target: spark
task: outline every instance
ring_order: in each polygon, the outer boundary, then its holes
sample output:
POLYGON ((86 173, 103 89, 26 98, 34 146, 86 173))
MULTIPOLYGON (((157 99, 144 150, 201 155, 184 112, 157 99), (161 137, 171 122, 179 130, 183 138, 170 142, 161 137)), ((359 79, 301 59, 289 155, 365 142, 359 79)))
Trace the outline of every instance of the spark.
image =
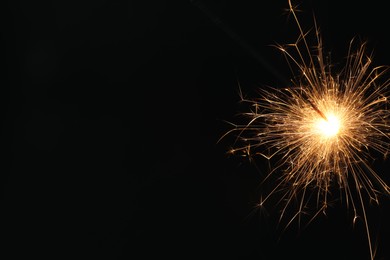
POLYGON ((326 118, 322 118, 318 119, 316 123, 316 127, 319 133, 323 135, 324 137, 329 138, 336 136, 338 134, 340 126, 340 123, 338 117, 332 114, 328 115, 327 114, 326 118))
POLYGON ((296 200, 298 209, 288 222, 287 226, 307 212, 309 206, 314 206, 314 214, 310 221, 322 212, 325 213, 335 189, 339 191, 337 197, 354 211, 354 220, 361 216, 363 220, 371 259, 375 256, 372 245, 368 220, 366 212, 366 200, 379 204, 380 195, 390 195, 390 189, 383 179, 375 172, 370 164, 376 155, 382 155, 385 159, 390 149, 390 122, 388 106, 389 102, 387 88, 390 83, 384 76, 387 70, 387 66, 372 67, 372 57, 366 54, 366 43, 356 44, 354 40, 350 42, 346 60, 343 68, 336 73, 324 55, 322 39, 314 17, 314 31, 304 32, 298 19, 293 4, 288 0, 289 8, 299 30, 299 36, 295 43, 275 46, 285 56, 290 68, 296 68, 291 84, 285 88, 272 88, 260 89, 258 98, 248 99, 241 96, 242 101, 249 106, 248 112, 242 113, 247 123, 240 125, 230 123, 234 127, 220 138, 235 134, 235 141, 230 153, 253 157, 261 156, 273 162, 273 167, 264 180, 275 180, 273 188, 261 200, 262 207, 272 195, 281 193, 280 202, 284 202, 282 207, 280 219, 285 219, 288 209, 296 200), (309 45, 309 32, 315 32, 314 45, 309 45))

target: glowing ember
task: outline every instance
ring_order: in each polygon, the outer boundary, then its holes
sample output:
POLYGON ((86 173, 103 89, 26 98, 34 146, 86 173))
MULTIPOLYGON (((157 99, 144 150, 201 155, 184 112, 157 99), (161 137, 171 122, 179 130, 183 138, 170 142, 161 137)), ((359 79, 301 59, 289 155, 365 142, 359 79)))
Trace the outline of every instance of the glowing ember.
POLYGON ((327 119, 321 118, 319 118, 315 124, 315 130, 323 136, 327 138, 333 137, 339 133, 340 125, 340 120, 335 115, 331 114, 327 115, 325 115, 327 119))

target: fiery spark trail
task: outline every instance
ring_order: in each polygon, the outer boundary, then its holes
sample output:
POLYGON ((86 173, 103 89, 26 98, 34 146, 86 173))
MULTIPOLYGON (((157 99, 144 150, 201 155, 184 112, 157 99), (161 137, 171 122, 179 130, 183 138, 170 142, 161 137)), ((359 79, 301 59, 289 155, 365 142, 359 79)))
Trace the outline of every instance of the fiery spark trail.
POLYGON ((326 212, 333 189, 340 189, 339 196, 353 211, 355 216, 354 221, 361 215, 365 225, 371 259, 374 259, 369 227, 366 212, 365 199, 379 203, 380 194, 390 195, 390 188, 370 166, 374 154, 380 154, 386 157, 390 149, 390 122, 388 106, 389 102, 387 88, 390 83, 388 79, 383 80, 387 67, 371 67, 371 57, 366 55, 365 44, 361 44, 354 50, 355 43, 351 40, 344 68, 337 73, 331 71, 332 64, 327 63, 324 58, 322 41, 314 18, 315 45, 313 49, 309 48, 308 34, 303 31, 296 15, 294 8, 289 0, 289 9, 298 27, 300 34, 296 42, 285 46, 280 45, 276 46, 285 56, 289 65, 297 68, 297 75, 292 81, 292 85, 283 89, 277 88, 259 89, 259 99, 246 99, 242 97, 242 101, 249 105, 249 111, 242 114, 248 121, 243 125, 236 125, 221 138, 236 133, 236 139, 231 153, 249 155, 253 157, 259 155, 276 163, 265 180, 276 180, 274 187, 259 204, 263 205, 273 194, 282 193, 280 201, 285 203, 281 212, 281 219, 286 217, 289 206, 298 199, 298 209, 287 225, 297 218, 298 220, 313 200, 315 204, 314 218, 321 212, 326 212))

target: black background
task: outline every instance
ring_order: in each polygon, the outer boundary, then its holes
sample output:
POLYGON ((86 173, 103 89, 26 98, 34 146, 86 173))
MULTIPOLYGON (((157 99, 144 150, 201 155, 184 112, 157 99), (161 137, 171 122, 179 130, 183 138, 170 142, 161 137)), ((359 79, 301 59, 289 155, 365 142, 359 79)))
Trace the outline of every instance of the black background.
MULTIPOLYGON (((321 215, 308 226, 299 228, 295 225, 285 230, 277 224, 279 214, 272 205, 266 205, 265 211, 253 211, 259 196, 259 184, 265 166, 259 165, 260 172, 247 161, 226 155, 230 142, 217 143, 218 138, 230 128, 223 120, 234 121, 238 108, 238 81, 244 93, 253 94, 256 88, 266 85, 283 87, 292 75, 282 55, 271 44, 294 42, 298 32, 292 17, 285 12, 287 1, 99 1, 9 1, 4 8, 3 34, 5 71, 2 93, 3 128, 2 145, 6 151, 3 164, 11 170, 2 172, 2 235, 5 239, 1 252, 12 256, 4 259, 18 259, 22 256, 56 259, 123 259, 155 257, 207 258, 296 259, 370 259, 364 226, 361 220, 352 226, 353 213, 336 203, 329 210, 327 216, 321 215)), ((390 63, 388 31, 388 8, 383 1, 301 1, 299 16, 305 30, 313 26, 312 14, 313 10, 323 34, 325 47, 337 62, 345 57, 349 42, 354 37, 368 41, 368 49, 373 50, 374 66, 390 63)), ((390 204, 387 197, 381 197, 381 207, 368 206, 367 212, 377 250, 377 259, 390 259, 389 232, 390 204)), ((388 181, 388 163, 378 160, 375 168, 388 181)))

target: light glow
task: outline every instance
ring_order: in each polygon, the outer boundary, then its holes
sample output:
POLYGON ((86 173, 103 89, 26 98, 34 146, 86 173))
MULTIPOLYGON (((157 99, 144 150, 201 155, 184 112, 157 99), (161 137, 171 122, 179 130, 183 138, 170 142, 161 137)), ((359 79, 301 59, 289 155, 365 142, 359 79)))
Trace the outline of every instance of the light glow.
POLYGON ((340 122, 339 118, 332 114, 327 114, 329 115, 325 115, 325 118, 320 117, 315 124, 315 129, 322 137, 329 138, 334 137, 339 133, 340 127, 340 122))
POLYGON ((309 213, 309 205, 316 206, 313 218, 326 211, 331 202, 337 200, 352 208, 354 215, 353 222, 361 218, 364 222, 371 259, 375 259, 366 210, 365 200, 379 204, 379 194, 390 195, 390 188, 370 166, 373 152, 387 156, 390 151, 390 115, 388 94, 390 79, 383 79, 388 67, 383 66, 371 68, 372 60, 366 53, 364 43, 360 45, 351 40, 344 67, 337 72, 333 71, 333 64, 327 63, 330 59, 324 56, 323 46, 319 31, 315 22, 315 43, 309 46, 308 33, 303 31, 296 15, 295 9, 289 0, 289 9, 299 29, 299 37, 295 43, 275 46, 285 56, 290 68, 296 68, 295 76, 292 80, 292 85, 285 88, 261 88, 257 98, 250 99, 244 98, 240 90, 241 102, 249 106, 246 112, 241 114, 247 121, 243 124, 229 123, 234 127, 224 134, 221 139, 234 133, 235 137, 232 148, 229 153, 242 155, 252 160, 259 156, 266 158, 274 166, 265 179, 274 181, 272 189, 263 196, 258 204, 262 208, 275 193, 282 196, 277 200, 284 203, 281 210, 280 221, 287 216, 289 206, 297 204, 297 210, 292 216, 287 225, 291 224, 294 219, 300 220, 309 213))

